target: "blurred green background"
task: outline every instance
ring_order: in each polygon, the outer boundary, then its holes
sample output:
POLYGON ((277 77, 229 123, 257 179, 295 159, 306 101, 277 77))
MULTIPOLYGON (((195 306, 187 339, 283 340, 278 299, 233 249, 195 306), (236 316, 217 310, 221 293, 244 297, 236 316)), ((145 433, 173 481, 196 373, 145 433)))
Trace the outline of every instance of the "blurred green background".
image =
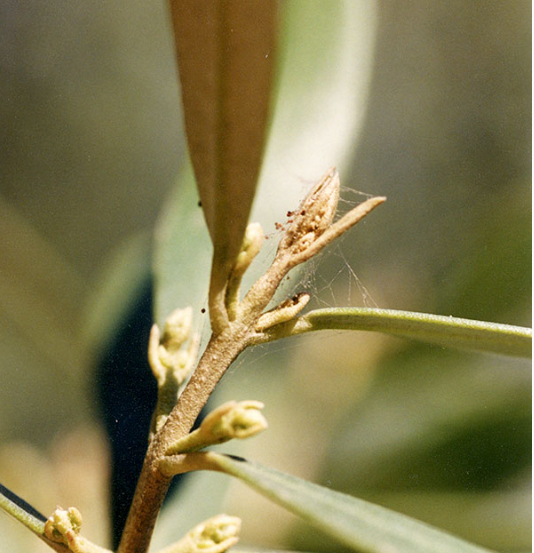
MULTIPOLYGON (((108 530, 105 520, 106 456, 102 434, 93 426, 99 419, 94 381, 96 365, 149 278, 153 228, 186 162, 172 36, 165 3, 146 0, 24 3, 8 0, 0 6, 0 348, 3 384, 0 388, 0 480, 46 513, 67 500, 86 513, 88 535, 101 540, 108 530), (73 466, 70 480, 57 474, 68 461, 73 466)), ((359 43, 339 32, 326 37, 322 49, 312 37, 328 20, 333 3, 316 1, 290 2, 295 12, 281 35, 280 66, 295 43, 301 60, 280 76, 279 93, 292 90, 302 118, 284 131, 280 148, 290 152, 289 143, 305 144, 310 156, 288 156, 275 168, 297 197, 331 164, 342 163, 342 185, 359 191, 387 196, 389 201, 302 276, 317 305, 365 305, 428 312, 530 326, 531 2, 475 0, 355 2, 359 43), (339 121, 340 161, 321 145, 327 165, 319 169, 312 145, 323 132, 311 113, 344 113, 345 98, 317 94, 306 79, 327 80, 330 76, 312 73, 338 61, 327 53, 345 47, 363 49, 364 62, 353 87, 359 111, 339 121)), ((220 397, 264 400, 271 430, 241 449, 251 458, 409 513, 491 547, 507 550, 530 550, 530 375, 527 362, 495 356, 464 354, 365 333, 334 333, 301 338, 247 352, 221 384, 220 397)), ((319 538, 238 484, 223 508, 244 516, 244 541, 318 550, 319 538)), ((280 192, 273 201, 283 213, 293 207, 280 192)), ((15 523, 0 517, 1 532, 15 535, 15 523)), ((18 533, 0 552, 20 549, 18 533)), ((340 551, 339 546, 323 542, 323 551, 340 551)), ((259 199, 254 209, 259 213, 269 200, 259 199)), ((266 174, 277 161, 267 157, 266 174)), ((327 139, 336 142, 334 125, 327 139)), ((360 198, 347 190, 348 201, 360 198)))

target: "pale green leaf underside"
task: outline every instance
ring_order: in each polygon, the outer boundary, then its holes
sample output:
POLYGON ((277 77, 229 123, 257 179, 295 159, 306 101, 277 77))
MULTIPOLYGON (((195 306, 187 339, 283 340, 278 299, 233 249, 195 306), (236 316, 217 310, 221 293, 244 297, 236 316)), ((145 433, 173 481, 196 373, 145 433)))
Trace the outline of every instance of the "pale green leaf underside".
POLYGON ((239 478, 263 495, 276 502, 336 539, 362 553, 429 553, 482 553, 488 550, 466 542, 425 524, 377 505, 334 491, 264 466, 237 458, 211 453, 210 457, 222 471, 239 478))
POLYGON ((332 308, 315 310, 303 316, 273 328, 268 337, 274 339, 319 330, 355 330, 376 331, 449 347, 489 352, 512 356, 531 357, 532 330, 524 327, 445 316, 413 312, 373 308, 332 308))

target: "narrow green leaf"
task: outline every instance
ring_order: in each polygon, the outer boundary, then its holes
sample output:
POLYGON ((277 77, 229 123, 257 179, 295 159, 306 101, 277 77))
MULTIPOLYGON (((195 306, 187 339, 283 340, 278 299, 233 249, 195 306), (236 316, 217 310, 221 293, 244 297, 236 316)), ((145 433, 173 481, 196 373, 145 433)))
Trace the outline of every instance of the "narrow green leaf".
POLYGON ((263 495, 276 502, 336 539, 362 553, 382 553, 388 551, 399 553, 480 553, 489 551, 469 543, 404 515, 389 510, 377 505, 328 489, 267 467, 238 458, 211 453, 209 458, 224 472, 239 478, 263 495))
POLYGON ((475 350, 521 357, 531 357, 532 330, 524 327, 437 315, 386 309, 366 308, 332 308, 316 310, 296 319, 273 327, 272 332, 266 336, 266 341, 318 330, 355 330, 376 331, 398 336, 455 348, 475 350))
POLYGON ((494 548, 499 551, 516 551, 525 550, 532 540, 531 524, 532 518, 531 507, 532 503, 529 485, 520 490, 496 490, 483 492, 439 490, 399 492, 386 492, 373 494, 369 499, 394 510, 399 510, 417 519, 423 519, 428 523, 446 527, 453 533, 451 526, 457 528, 457 532, 473 541, 494 548), (494 524, 497 519, 499 524, 494 524))
POLYGON ((263 152, 273 71, 277 5, 275 0, 203 0, 172 0, 171 4, 188 145, 206 220, 214 246, 214 270, 224 273, 214 280, 223 283, 240 248, 255 192, 263 152))
POLYGON ((0 507, 7 513, 11 515, 33 531, 38 534, 42 534, 44 531, 44 522, 46 521, 46 517, 40 513, 30 505, 8 489, 0 484, 0 507))
POLYGON ((44 525, 46 521, 46 517, 21 498, 0 483, 0 509, 13 517, 20 522, 39 537, 47 543, 54 549, 59 552, 68 552, 69 548, 61 544, 52 542, 44 536, 44 525))

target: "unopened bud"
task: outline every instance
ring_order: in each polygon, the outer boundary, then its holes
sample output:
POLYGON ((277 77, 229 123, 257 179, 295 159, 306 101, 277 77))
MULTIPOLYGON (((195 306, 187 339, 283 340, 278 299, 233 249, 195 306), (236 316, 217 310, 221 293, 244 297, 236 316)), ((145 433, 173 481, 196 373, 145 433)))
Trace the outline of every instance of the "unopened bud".
POLYGON ((179 541, 163 549, 158 553, 223 553, 237 543, 242 521, 237 517, 220 514, 199 524, 194 528, 183 538, 179 541))
POLYGON ((258 433, 267 428, 268 424, 261 411, 265 404, 258 401, 249 400, 240 402, 228 402, 208 415, 205 420, 206 426, 206 432, 210 432, 213 437, 217 438, 217 443, 222 443, 233 438, 244 439, 253 436, 258 433))
POLYGON ((81 513, 74 506, 66 510, 58 506, 51 516, 46 520, 44 527, 44 533, 46 537, 52 541, 60 543, 68 544, 69 540, 67 535, 71 534, 76 535, 80 532, 82 521, 81 513))
POLYGON ((192 317, 192 307, 176 310, 166 319, 163 336, 161 336, 158 326, 154 325, 151 330, 148 351, 149 363, 160 387, 164 384, 170 372, 180 385, 187 376, 195 360, 198 346, 198 340, 191 337, 192 317), (184 345, 190 338, 191 342, 188 348, 184 348, 184 345))
POLYGON ((193 367, 198 353, 199 337, 191 334, 192 320, 192 307, 184 309, 177 309, 167 318, 162 337, 158 325, 153 325, 150 335, 148 349, 148 357, 149 363, 158 385, 158 400, 151 424, 150 439, 162 428, 177 400, 180 387, 187 378, 193 367))
POLYGON ((163 335, 162 338, 162 345, 167 349, 178 349, 188 340, 191 334, 192 320, 192 307, 188 307, 184 309, 177 309, 171 313, 165 322, 163 335))
POLYGON ((74 507, 70 507, 67 511, 58 506, 52 515, 46 521, 44 527, 44 537, 53 542, 64 544, 73 553, 113 553, 109 550, 101 547, 93 543, 80 535, 82 520, 81 513, 74 507))
POLYGON ((259 223, 252 223, 247 226, 242 246, 240 252, 237 257, 228 281, 225 298, 225 304, 229 320, 232 321, 236 319, 238 315, 239 305, 239 294, 242 277, 260 250, 263 240, 263 231, 259 223))
POLYGON ((238 255, 233 270, 233 276, 243 275, 244 273, 260 250, 264 237, 262 228, 259 223, 251 223, 246 227, 245 235, 240 253, 238 255))
POLYGON ((310 293, 302 292, 286 300, 273 309, 262 314, 259 318, 255 326, 255 330, 259 332, 267 329, 273 326, 290 320, 296 316, 307 304, 311 298, 310 293))
POLYGON ((206 416, 198 429, 181 438, 169 446, 165 452, 167 456, 195 451, 211 445, 220 444, 235 438, 244 439, 255 435, 268 427, 268 423, 260 411, 265 405, 259 401, 248 400, 240 402, 230 401, 220 406, 206 416))
POLYGON ((292 223, 287 230, 279 245, 279 251, 289 249, 294 254, 302 253, 322 234, 328 229, 332 222, 338 205, 340 184, 338 171, 332 167, 312 189, 302 202, 297 210, 289 214, 292 219, 292 223))

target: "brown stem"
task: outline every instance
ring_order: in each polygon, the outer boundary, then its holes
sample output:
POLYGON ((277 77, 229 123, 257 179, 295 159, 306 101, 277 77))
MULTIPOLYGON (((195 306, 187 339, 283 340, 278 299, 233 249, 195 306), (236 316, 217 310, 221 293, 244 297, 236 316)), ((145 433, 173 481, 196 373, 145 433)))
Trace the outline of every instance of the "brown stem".
POLYGON ((251 330, 248 326, 241 323, 236 323, 230 325, 224 333, 211 339, 196 369, 173 410, 170 414, 161 434, 161 441, 165 449, 173 441, 188 434, 215 387, 230 365, 247 345, 251 330))
POLYGON ((135 493, 117 553, 147 553, 156 519, 171 480, 158 469, 158 464, 171 442, 189 433, 194 423, 219 380, 232 362, 247 345, 250 327, 242 324, 230 325, 221 335, 212 337, 196 369, 161 431, 156 434, 149 447, 135 493))
POLYGON ((118 550, 119 553, 144 553, 148 550, 156 520, 158 514, 171 481, 170 477, 164 476, 157 468, 157 460, 155 444, 155 439, 150 446, 138 481, 133 501, 131 505, 125 527, 118 550))

